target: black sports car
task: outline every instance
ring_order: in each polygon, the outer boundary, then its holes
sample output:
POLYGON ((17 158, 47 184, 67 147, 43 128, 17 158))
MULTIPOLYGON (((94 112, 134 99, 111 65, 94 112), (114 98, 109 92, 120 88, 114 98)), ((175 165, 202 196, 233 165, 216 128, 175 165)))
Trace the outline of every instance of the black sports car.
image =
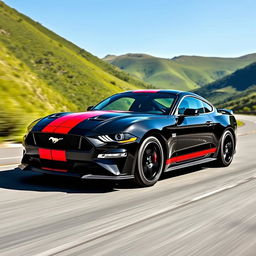
POLYGON ((56 113, 35 121, 28 128, 28 133, 24 138, 25 151, 20 167, 24 170, 30 170, 47 173, 75 176, 85 179, 109 179, 114 180, 133 179, 142 186, 151 186, 157 182, 162 172, 166 172, 181 168, 213 161, 216 166, 227 166, 231 163, 235 150, 237 124, 231 110, 217 109, 205 99, 193 93, 170 90, 137 90, 116 94, 104 100, 95 106, 89 107, 88 112, 74 113, 56 113))

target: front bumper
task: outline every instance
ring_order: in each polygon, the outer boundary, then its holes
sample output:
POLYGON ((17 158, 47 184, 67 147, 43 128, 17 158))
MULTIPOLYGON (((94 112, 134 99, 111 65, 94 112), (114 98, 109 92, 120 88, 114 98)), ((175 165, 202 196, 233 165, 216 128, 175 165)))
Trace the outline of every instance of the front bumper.
POLYGON ((27 170, 44 173, 76 177, 83 179, 91 179, 116 180, 133 179, 134 154, 130 153, 135 151, 130 148, 135 146, 130 145, 126 147, 119 148, 115 147, 107 147, 94 148, 88 152, 75 150, 65 150, 65 161, 59 161, 40 158, 39 148, 34 146, 25 145, 25 151, 20 168, 25 171, 27 170), (99 154, 113 154, 115 157, 111 158, 99 158, 99 154), (116 154, 120 152, 120 157, 116 157, 116 154))

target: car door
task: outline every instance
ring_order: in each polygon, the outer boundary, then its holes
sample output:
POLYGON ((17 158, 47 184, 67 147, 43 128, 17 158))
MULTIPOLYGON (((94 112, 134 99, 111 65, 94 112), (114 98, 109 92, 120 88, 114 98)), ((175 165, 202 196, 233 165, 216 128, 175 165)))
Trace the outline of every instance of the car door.
POLYGON ((185 96, 181 101, 176 111, 177 118, 176 131, 177 142, 176 149, 176 159, 175 163, 178 164, 182 163, 185 161, 189 161, 204 157, 204 153, 208 154, 214 146, 213 144, 214 140, 213 133, 213 124, 211 118, 210 112, 207 113, 205 109, 205 105, 203 101, 195 97, 191 96, 185 96), (198 113, 194 115, 186 115, 186 112, 194 112, 186 110, 194 110, 198 113))

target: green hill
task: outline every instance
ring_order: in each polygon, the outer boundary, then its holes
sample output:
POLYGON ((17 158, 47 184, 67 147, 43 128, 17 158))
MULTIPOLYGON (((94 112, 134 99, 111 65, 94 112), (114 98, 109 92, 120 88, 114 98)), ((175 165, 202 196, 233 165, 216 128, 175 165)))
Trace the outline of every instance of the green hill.
POLYGON ((195 91, 195 92, 208 99, 214 103, 218 106, 232 109, 237 112, 256 112, 256 62, 245 67, 234 72, 234 73, 201 88, 195 91))
POLYGON ((240 68, 244 67, 249 64, 256 61, 256 54, 247 55, 237 58, 223 58, 211 57, 189 56, 181 56, 170 59, 160 58, 144 54, 126 54, 121 56, 107 55, 104 60, 137 77, 153 85, 158 88, 170 88, 184 90, 193 90, 223 77, 231 73, 240 68))
POLYGON ((49 113, 61 111, 78 111, 85 110, 88 105, 92 105, 104 98, 114 93, 129 89, 150 87, 149 85, 132 77, 126 73, 94 56, 93 55, 61 37, 34 21, 6 5, 0 1, 0 95, 1 99, 0 104, 0 137, 9 138, 17 135, 19 139, 27 124, 32 120, 38 117, 49 113))

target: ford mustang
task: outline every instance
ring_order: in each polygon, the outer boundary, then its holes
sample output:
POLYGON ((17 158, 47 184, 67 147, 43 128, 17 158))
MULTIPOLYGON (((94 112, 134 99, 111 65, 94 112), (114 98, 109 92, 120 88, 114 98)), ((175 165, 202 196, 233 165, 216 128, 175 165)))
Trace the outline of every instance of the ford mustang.
POLYGON ((232 161, 236 145, 236 136, 237 122, 231 110, 217 109, 208 101, 194 93, 171 90, 136 90, 116 94, 104 100, 97 105, 88 107, 88 112, 70 113, 55 113, 35 121, 28 127, 28 132, 24 137, 24 154, 20 168, 24 170, 29 170, 51 174, 58 174, 78 177, 84 179, 122 180, 127 179, 133 179, 141 186, 152 186, 158 181, 162 173, 195 165, 200 165, 210 162, 216 166, 224 167, 229 165, 232 161))

